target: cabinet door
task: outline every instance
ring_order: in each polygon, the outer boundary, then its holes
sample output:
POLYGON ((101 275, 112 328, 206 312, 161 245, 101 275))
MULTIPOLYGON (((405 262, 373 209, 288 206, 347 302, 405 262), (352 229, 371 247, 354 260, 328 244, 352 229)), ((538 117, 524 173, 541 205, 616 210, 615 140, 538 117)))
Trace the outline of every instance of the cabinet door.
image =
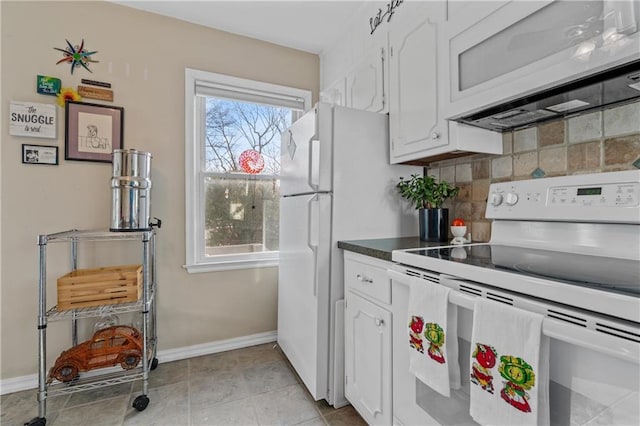
POLYGON ((333 105, 344 106, 349 106, 346 103, 346 80, 344 77, 337 80, 325 89, 320 92, 320 98, 321 102, 329 103, 333 105))
POLYGON ((439 81, 437 47, 437 31, 443 6, 442 2, 427 2, 418 12, 411 9, 412 3, 403 3, 403 9, 396 14, 398 19, 392 23, 389 34, 390 43, 389 90, 390 103, 389 107, 390 123, 391 163, 397 163, 427 156, 430 149, 448 145, 448 127, 440 110, 439 81), (419 21, 414 20, 416 15, 421 17, 419 21))
POLYGON ((375 112, 385 112, 386 108, 385 89, 385 47, 380 46, 372 50, 347 78, 347 107, 375 112))
POLYGON ((345 396, 370 425, 390 425, 392 421, 391 378, 391 316, 390 312, 348 291, 345 303, 345 396))
POLYGON ((481 20, 483 17, 492 13, 512 0, 487 0, 480 2, 476 0, 456 0, 447 2, 447 22, 461 23, 465 22, 472 22, 481 20))

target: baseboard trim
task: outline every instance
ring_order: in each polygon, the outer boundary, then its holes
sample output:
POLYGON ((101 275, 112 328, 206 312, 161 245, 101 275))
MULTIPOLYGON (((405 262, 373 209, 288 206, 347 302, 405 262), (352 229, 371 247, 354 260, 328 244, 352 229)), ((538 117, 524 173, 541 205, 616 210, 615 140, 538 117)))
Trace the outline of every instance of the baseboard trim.
MULTIPOLYGON (((219 341, 179 348, 158 351, 157 358, 160 363, 175 361, 205 355, 253 346, 266 343, 275 342, 277 339, 277 331, 262 333, 219 341)), ((3 395, 24 390, 35 389, 38 387, 38 375, 37 374, 26 375, 8 379, 0 380, 0 395, 3 395)))
POLYGON ((273 342, 277 341, 277 331, 262 333, 219 341, 179 348, 163 350, 158 352, 157 357, 160 363, 174 361, 236 349, 244 348, 261 344, 273 342))

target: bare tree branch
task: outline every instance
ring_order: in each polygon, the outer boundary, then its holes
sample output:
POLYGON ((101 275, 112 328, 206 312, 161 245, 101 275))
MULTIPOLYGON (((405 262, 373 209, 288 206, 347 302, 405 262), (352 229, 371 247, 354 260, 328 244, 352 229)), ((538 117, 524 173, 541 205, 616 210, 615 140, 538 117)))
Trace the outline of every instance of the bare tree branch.
POLYGON ((207 168, 223 172, 235 172, 240 170, 237 159, 242 152, 247 149, 252 149, 262 154, 265 161, 265 172, 271 174, 278 174, 280 169, 280 135, 290 123, 290 113, 288 109, 228 100, 221 100, 210 98, 207 102, 206 132, 207 136, 207 168))

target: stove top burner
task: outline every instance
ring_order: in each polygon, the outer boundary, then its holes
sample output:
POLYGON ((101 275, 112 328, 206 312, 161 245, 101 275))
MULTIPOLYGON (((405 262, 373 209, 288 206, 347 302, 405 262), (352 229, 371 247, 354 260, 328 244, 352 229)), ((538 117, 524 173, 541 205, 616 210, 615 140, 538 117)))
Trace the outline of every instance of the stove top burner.
POLYGON ((535 249, 496 244, 479 244, 453 247, 428 248, 410 252, 415 254, 485 268, 517 273, 573 285, 593 288, 598 290, 622 294, 634 297, 640 297, 640 263, 634 260, 588 255, 565 253, 549 250, 535 249))

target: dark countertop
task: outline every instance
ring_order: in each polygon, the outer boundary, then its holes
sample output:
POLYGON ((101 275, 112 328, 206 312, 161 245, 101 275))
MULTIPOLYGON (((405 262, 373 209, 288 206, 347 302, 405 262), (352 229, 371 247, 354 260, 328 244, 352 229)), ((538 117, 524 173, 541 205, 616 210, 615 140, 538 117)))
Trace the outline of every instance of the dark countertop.
POLYGON ((428 242, 422 241, 416 236, 414 237, 386 238, 378 239, 338 241, 338 248, 380 259, 388 261, 392 261, 392 251, 406 249, 428 247, 433 247, 447 245, 447 242, 428 242))

